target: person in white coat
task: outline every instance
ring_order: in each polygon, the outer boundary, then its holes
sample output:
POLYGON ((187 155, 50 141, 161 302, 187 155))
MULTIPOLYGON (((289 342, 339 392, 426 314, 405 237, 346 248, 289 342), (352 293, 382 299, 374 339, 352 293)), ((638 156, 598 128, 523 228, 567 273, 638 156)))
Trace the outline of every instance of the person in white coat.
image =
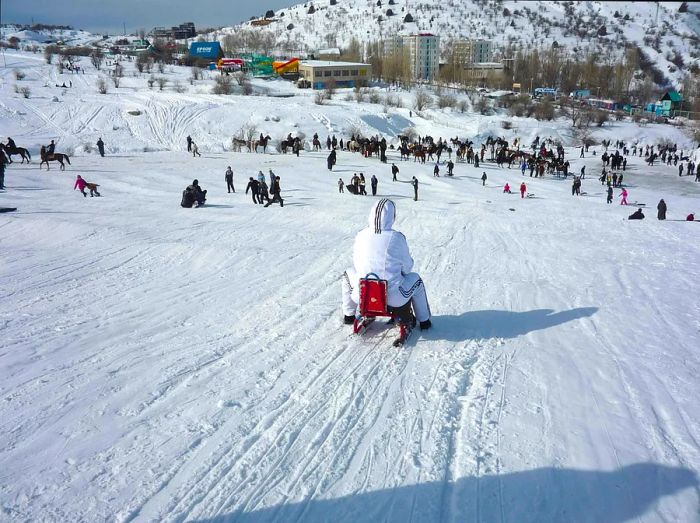
POLYGON ((419 275, 412 271, 414 262, 410 254, 405 236, 400 232, 392 229, 396 215, 395 203, 388 199, 381 199, 372 208, 369 214, 369 226, 358 233, 355 239, 353 253, 354 267, 347 269, 341 282, 344 323, 353 324, 359 300, 359 280, 370 273, 376 274, 379 278, 387 281, 387 302, 389 307, 394 310, 402 308, 410 301, 416 318, 422 331, 431 327, 431 315, 424 284, 419 275))

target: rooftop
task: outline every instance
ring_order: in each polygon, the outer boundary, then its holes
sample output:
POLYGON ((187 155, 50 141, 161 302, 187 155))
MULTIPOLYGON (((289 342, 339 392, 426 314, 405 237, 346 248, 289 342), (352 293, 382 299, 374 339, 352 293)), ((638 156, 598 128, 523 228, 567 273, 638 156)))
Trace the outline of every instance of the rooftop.
POLYGON ((316 67, 351 67, 368 66, 371 64, 350 62, 334 61, 312 60, 304 60, 299 63, 302 65, 316 67))

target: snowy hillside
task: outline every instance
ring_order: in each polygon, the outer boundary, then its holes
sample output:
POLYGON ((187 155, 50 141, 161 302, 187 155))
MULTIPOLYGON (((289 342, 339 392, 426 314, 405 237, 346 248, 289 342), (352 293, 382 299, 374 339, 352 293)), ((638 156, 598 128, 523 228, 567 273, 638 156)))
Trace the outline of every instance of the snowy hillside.
MULTIPOLYGON (((632 202, 646 205, 646 221, 626 221, 634 207, 605 204, 598 144, 581 160, 568 122, 512 118, 514 129, 501 130, 502 117, 433 109, 420 113, 337 98, 323 105, 285 83, 253 80, 257 96, 213 96, 211 78, 189 82, 188 68, 167 68, 165 90, 151 89, 129 62, 120 87, 97 93, 98 74, 84 61, 85 75, 60 74, 35 54, 6 52, 8 67, 0 70, 0 128, 32 153, 33 163, 8 167, 0 206, 19 209, 0 215, 0 521, 415 522, 697 522, 700 499, 700 352, 700 306, 697 299, 700 224, 683 221, 688 212, 700 213, 700 185, 671 166, 647 167, 642 158, 629 156, 624 180, 632 202), (397 202, 397 226, 406 236, 432 305, 434 329, 415 335, 404 349, 391 348, 388 327, 376 324, 364 339, 353 338, 342 324, 339 279, 351 260, 352 243, 377 198, 338 193, 337 180, 359 172, 379 177, 378 195, 397 202), (342 150, 332 173, 326 169, 326 151, 281 155, 273 147, 287 133, 345 137, 354 129, 392 138, 408 126, 434 136, 472 138, 479 144, 491 133, 530 142, 535 136, 561 139, 576 173, 586 167, 582 196, 572 197, 570 178, 535 179, 487 161, 479 169, 458 162, 454 177, 432 177, 433 164, 401 162, 393 150, 388 157, 400 167, 399 180, 392 183, 389 166, 342 150), (270 169, 280 176, 285 207, 254 205, 244 192, 247 178, 270 169), (230 137, 246 124, 274 138, 272 153, 231 152, 230 137), (52 139, 73 156, 65 172, 38 170, 38 148, 52 139), (196 177, 208 192, 207 207, 186 210, 179 206, 182 189, 196 177), (72 189, 76 174, 99 185, 102 198, 85 198, 72 189), (194 158, 183 149, 188 133, 200 146, 202 158, 194 158), (516 188, 524 180, 531 197, 502 193, 505 182, 516 188), (669 206, 668 221, 656 221, 655 206, 662 196, 669 206), (236 193, 224 191, 226 165, 233 167, 236 193), (102 136, 108 155, 95 155, 93 143, 102 136), (14 92, 14 84, 31 86, 29 99, 14 92), (419 179, 419 201, 413 201, 410 177, 419 179), (21 82, 13 78, 15 68, 27 73, 21 82)), ((697 147, 676 127, 613 122, 591 131, 594 138, 653 144, 668 138, 686 152, 697 147)))
POLYGON ((250 26, 250 22, 215 33, 219 38, 248 27, 257 32, 273 34, 278 45, 292 52, 336 46, 346 47, 352 38, 365 42, 380 40, 401 32, 412 33, 425 31, 440 35, 443 50, 452 38, 481 38, 491 40, 497 48, 515 47, 549 49, 554 42, 568 49, 572 56, 584 56, 589 50, 604 60, 608 57, 617 57, 628 46, 638 46, 666 77, 678 86, 693 64, 700 65, 700 8, 697 3, 687 2, 688 12, 678 13, 681 2, 609 2, 537 1, 527 2, 492 0, 443 1, 429 0, 417 3, 406 0, 338 0, 334 2, 308 2, 276 11, 272 24, 262 27, 250 26), (413 22, 404 22, 409 14, 413 22))

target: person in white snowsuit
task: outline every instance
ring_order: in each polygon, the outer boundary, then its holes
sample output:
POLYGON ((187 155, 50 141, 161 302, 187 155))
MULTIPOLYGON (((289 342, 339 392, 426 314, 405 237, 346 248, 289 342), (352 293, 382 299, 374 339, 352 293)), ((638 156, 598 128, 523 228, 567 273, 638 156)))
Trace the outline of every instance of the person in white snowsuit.
POLYGON ((343 313, 345 324, 353 323, 359 301, 359 280, 371 272, 387 282, 387 303, 390 308, 395 309, 403 307, 410 301, 416 318, 422 331, 431 327, 431 315, 424 284, 418 273, 412 272, 414 262, 410 255, 406 239, 402 233, 392 229, 395 219, 396 211, 394 202, 388 199, 381 199, 372 208, 369 214, 369 226, 358 233, 355 239, 353 251, 353 259, 354 267, 347 269, 341 281, 343 313))

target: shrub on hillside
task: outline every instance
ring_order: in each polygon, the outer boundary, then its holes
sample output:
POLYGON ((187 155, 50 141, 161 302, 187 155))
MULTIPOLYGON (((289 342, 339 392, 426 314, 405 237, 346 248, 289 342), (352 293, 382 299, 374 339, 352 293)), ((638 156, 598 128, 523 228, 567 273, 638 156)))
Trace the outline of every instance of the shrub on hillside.
POLYGON ((102 94, 107 94, 108 90, 107 83, 104 78, 100 77, 97 81, 97 88, 99 93, 102 94))
POLYGON ((24 72, 18 69, 15 69, 13 72, 14 75, 16 80, 18 81, 22 81, 26 76, 24 72))
POLYGON ((223 75, 216 78, 214 87, 212 89, 213 94, 224 95, 229 95, 233 93, 233 87, 231 77, 223 75))

